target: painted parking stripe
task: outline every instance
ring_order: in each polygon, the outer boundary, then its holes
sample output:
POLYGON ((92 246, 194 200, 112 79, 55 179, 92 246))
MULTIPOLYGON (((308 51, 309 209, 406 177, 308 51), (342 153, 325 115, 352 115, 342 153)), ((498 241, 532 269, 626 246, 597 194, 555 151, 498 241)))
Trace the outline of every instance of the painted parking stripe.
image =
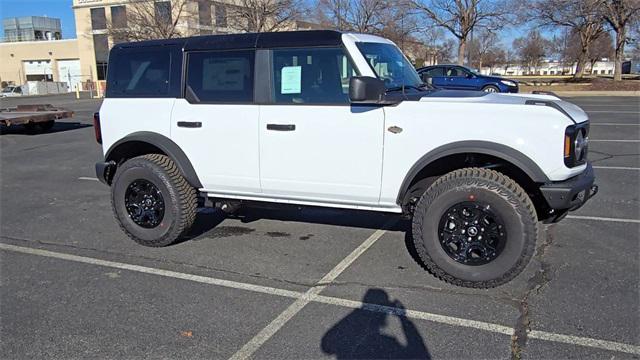
POLYGON ((629 167, 611 166, 593 166, 594 169, 599 169, 618 170, 631 170, 636 171, 640 170, 640 168, 636 167, 629 167))
POLYGON ((614 142, 633 143, 639 143, 640 141, 640 140, 624 140, 606 139, 589 139, 589 142, 614 142))
MULTIPOLYGON (((214 278, 123 263, 39 249, 0 243, 0 250, 60 259, 94 265, 184 280, 230 288, 297 299, 302 298, 306 293, 214 278)), ((414 319, 423 320, 455 326, 470 328, 507 335, 513 335, 513 328, 503 325, 442 315, 414 310, 409 310, 320 295, 316 295, 311 302, 322 303, 350 308, 362 308, 369 311, 396 314, 414 319)), ((534 330, 530 330, 528 336, 553 342, 558 342, 640 355, 640 346, 591 338, 573 336, 534 330)))
POLYGON ((96 178, 92 177, 78 177, 78 180, 96 181, 100 181, 96 178))
POLYGON ((640 220, 636 219, 613 218, 606 217, 586 216, 573 215, 569 215, 565 217, 568 219, 584 220, 603 221, 612 222, 629 223, 640 223, 640 220))
POLYGON ((602 123, 590 122, 590 126, 640 126, 640 124, 619 123, 602 123))
POLYGON ((618 111, 600 110, 586 110, 587 113, 615 113, 634 114, 639 114, 640 112, 638 111, 618 111))
POLYGON ((313 287, 307 291, 304 295, 292 304, 233 355, 229 360, 234 360, 247 359, 267 341, 280 330, 283 326, 309 303, 317 298, 320 293, 360 256, 376 242, 380 238, 387 232, 383 230, 377 230, 330 271, 313 287))
POLYGON ((185 280, 218 286, 243 290, 292 298, 299 298, 303 293, 294 291, 236 282, 172 271, 105 260, 39 249, 17 246, 8 244, 0 243, 0 250, 4 250, 60 259, 93 265, 132 271, 142 273, 155 275, 185 280))

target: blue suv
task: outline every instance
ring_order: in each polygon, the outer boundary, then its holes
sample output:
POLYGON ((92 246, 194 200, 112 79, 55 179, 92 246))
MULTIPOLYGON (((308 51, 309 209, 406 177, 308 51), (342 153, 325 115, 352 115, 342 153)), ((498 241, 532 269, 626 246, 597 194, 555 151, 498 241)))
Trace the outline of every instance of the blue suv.
POLYGON ((488 92, 518 93, 518 86, 517 82, 499 77, 481 75, 468 68, 458 65, 435 65, 417 69, 423 81, 438 88, 464 90, 474 90, 488 92))

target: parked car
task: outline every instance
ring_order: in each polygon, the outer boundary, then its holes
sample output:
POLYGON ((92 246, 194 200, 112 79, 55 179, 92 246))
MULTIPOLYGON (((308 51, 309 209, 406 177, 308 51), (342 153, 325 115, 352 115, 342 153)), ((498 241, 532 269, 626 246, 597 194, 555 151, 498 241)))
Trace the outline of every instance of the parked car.
POLYGON ((105 159, 95 165, 98 179, 111 186, 112 209, 123 231, 139 244, 156 247, 170 245, 190 231, 199 204, 227 209, 254 202, 283 203, 386 212, 412 217, 412 240, 420 260, 436 277, 459 286, 491 288, 511 280, 524 269, 534 253, 538 221, 555 222, 584 204, 597 190, 591 165, 587 162, 588 116, 580 108, 548 94, 494 94, 425 88, 417 72, 393 42, 377 36, 329 31, 307 31, 251 34, 218 35, 117 44, 110 51, 106 96, 94 120, 97 142, 102 144, 105 159))
POLYGON ((22 94, 22 90, 21 86, 11 85, 10 85, 1 90, 0 93, 0 97, 8 97, 21 96, 22 94))
POLYGON ((490 76, 482 75, 466 67, 458 65, 435 65, 421 68, 417 70, 424 82, 432 85, 438 88, 444 89, 473 90, 488 92, 493 93, 497 92, 506 93, 518 93, 518 85, 516 81, 503 78, 496 76, 490 76))

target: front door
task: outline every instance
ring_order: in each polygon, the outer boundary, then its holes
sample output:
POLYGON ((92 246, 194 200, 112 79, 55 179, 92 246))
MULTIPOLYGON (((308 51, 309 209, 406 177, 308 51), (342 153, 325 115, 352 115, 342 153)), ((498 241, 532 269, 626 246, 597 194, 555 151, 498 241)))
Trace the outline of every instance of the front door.
POLYGON ((265 196, 323 202, 353 204, 378 204, 382 166, 384 111, 382 107, 350 105, 348 97, 349 79, 355 72, 349 60, 341 48, 307 48, 303 49, 277 49, 272 51, 271 69, 273 82, 272 91, 272 104, 260 106, 260 170, 262 189, 265 196))
POLYGON ((449 84, 449 88, 453 89, 464 90, 474 90, 476 86, 476 81, 473 77, 472 74, 461 67, 452 66, 447 69, 447 80, 449 84))
POLYGON ((185 85, 185 98, 176 100, 172 113, 171 138, 185 153, 190 160, 204 188, 211 192, 222 192, 228 194, 254 194, 260 192, 259 173, 258 105, 253 105, 254 50, 241 50, 239 51, 208 51, 192 52, 187 55, 187 67, 185 85))

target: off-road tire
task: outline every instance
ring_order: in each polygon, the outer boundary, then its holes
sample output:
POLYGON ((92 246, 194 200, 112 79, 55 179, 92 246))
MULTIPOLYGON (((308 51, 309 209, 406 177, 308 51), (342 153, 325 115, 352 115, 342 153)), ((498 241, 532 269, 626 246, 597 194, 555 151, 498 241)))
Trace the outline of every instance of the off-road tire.
POLYGON ((480 168, 465 168, 448 173, 436 180, 425 192, 418 201, 413 215, 412 228, 413 245, 423 266, 437 278, 457 286, 476 288, 489 288, 501 285, 513 279, 526 267, 534 253, 537 236, 537 217, 534 205, 528 195, 515 181, 496 171, 480 168), (507 236, 504 249, 495 259, 486 264, 473 266, 460 263, 447 254, 440 243, 439 232, 440 219, 451 206, 469 200, 480 201, 491 205, 493 210, 504 219, 507 236))
POLYGON ((152 247, 160 247, 173 244, 187 233, 195 221, 197 210, 197 191, 184 178, 175 164, 169 157, 159 154, 149 154, 130 159, 123 163, 117 170, 111 188, 111 200, 112 208, 122 230, 135 241, 142 245, 152 247), (137 179, 145 180, 155 185, 162 195, 165 207, 163 220, 155 228, 145 228, 135 223, 128 214, 125 205, 125 192, 129 185, 137 179))

